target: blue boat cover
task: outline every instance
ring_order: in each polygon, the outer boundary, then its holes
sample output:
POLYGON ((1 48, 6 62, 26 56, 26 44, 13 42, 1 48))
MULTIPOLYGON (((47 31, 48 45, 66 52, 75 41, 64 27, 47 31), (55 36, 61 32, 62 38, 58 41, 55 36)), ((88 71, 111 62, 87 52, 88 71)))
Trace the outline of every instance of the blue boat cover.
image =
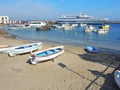
POLYGON ((98 53, 99 51, 99 50, 91 46, 87 46, 87 49, 86 47, 87 51, 92 52, 98 53))
POLYGON ((60 48, 56 48, 58 49, 53 49, 39 53, 35 56, 45 56, 53 54, 58 52, 62 49, 60 48))

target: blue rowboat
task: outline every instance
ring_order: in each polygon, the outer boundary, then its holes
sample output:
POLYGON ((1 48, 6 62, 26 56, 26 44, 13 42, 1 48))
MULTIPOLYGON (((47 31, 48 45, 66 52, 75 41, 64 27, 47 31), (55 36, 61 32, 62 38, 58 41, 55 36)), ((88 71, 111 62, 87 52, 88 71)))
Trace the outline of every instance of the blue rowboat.
POLYGON ((91 53, 98 53, 100 51, 98 49, 92 46, 87 46, 85 50, 86 50, 91 53))
POLYGON ((64 46, 57 46, 59 47, 55 47, 47 49, 33 53, 29 58, 31 63, 34 64, 36 64, 40 62, 45 61, 52 59, 53 59, 58 56, 64 53, 64 48, 63 50, 64 46))
POLYGON ((11 56, 16 56, 16 55, 30 52, 37 50, 42 48, 42 42, 38 42, 40 43, 34 43, 22 45, 18 46, 14 48, 9 51, 8 50, 8 55, 11 56))

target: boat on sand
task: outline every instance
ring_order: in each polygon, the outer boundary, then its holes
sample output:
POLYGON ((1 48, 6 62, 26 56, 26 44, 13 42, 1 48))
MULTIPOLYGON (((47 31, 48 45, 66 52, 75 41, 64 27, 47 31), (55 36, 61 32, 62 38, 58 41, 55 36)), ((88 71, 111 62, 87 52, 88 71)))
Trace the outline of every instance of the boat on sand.
POLYGON ((58 47, 54 47, 40 51, 34 53, 29 57, 31 64, 36 64, 40 62, 45 61, 52 59, 53 59, 58 56, 64 53, 64 48, 63 50, 64 46, 56 46, 58 47))
POLYGON ((93 53, 98 53, 100 51, 98 49, 92 46, 88 46, 84 49, 88 52, 93 53))
POLYGON ((1 55, 3 53, 7 53, 11 50, 15 48, 18 48, 16 47, 1 47, 0 50, 1 55))
POLYGON ((120 89, 120 70, 117 70, 114 72, 114 76, 115 82, 120 89))
POLYGON ((31 52, 42 48, 42 42, 38 42, 40 43, 34 43, 22 45, 15 47, 14 47, 10 50, 8 51, 8 55, 11 56, 15 56, 19 54, 21 54, 31 52))

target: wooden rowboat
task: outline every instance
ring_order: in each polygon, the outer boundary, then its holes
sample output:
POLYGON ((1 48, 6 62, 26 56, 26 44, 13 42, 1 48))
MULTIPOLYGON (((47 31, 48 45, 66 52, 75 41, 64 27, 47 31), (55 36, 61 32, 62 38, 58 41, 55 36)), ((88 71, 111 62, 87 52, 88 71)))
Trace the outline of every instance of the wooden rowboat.
POLYGON ((34 43, 22 45, 16 47, 8 51, 8 55, 11 56, 16 56, 16 55, 30 52, 37 50, 42 48, 42 42, 38 42, 40 43, 34 43))
POLYGON ((40 62, 45 61, 52 59, 53 59, 58 56, 64 53, 64 48, 63 50, 64 46, 57 46, 59 47, 55 47, 44 50, 33 53, 29 58, 31 63, 34 64, 36 64, 40 62))

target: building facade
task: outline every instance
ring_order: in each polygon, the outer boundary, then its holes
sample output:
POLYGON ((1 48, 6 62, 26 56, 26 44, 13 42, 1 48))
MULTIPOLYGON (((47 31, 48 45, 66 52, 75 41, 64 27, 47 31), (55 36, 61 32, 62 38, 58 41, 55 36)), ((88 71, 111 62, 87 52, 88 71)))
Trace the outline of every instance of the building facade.
POLYGON ((0 16, 0 24, 8 24, 9 22, 9 17, 7 16, 0 16))

